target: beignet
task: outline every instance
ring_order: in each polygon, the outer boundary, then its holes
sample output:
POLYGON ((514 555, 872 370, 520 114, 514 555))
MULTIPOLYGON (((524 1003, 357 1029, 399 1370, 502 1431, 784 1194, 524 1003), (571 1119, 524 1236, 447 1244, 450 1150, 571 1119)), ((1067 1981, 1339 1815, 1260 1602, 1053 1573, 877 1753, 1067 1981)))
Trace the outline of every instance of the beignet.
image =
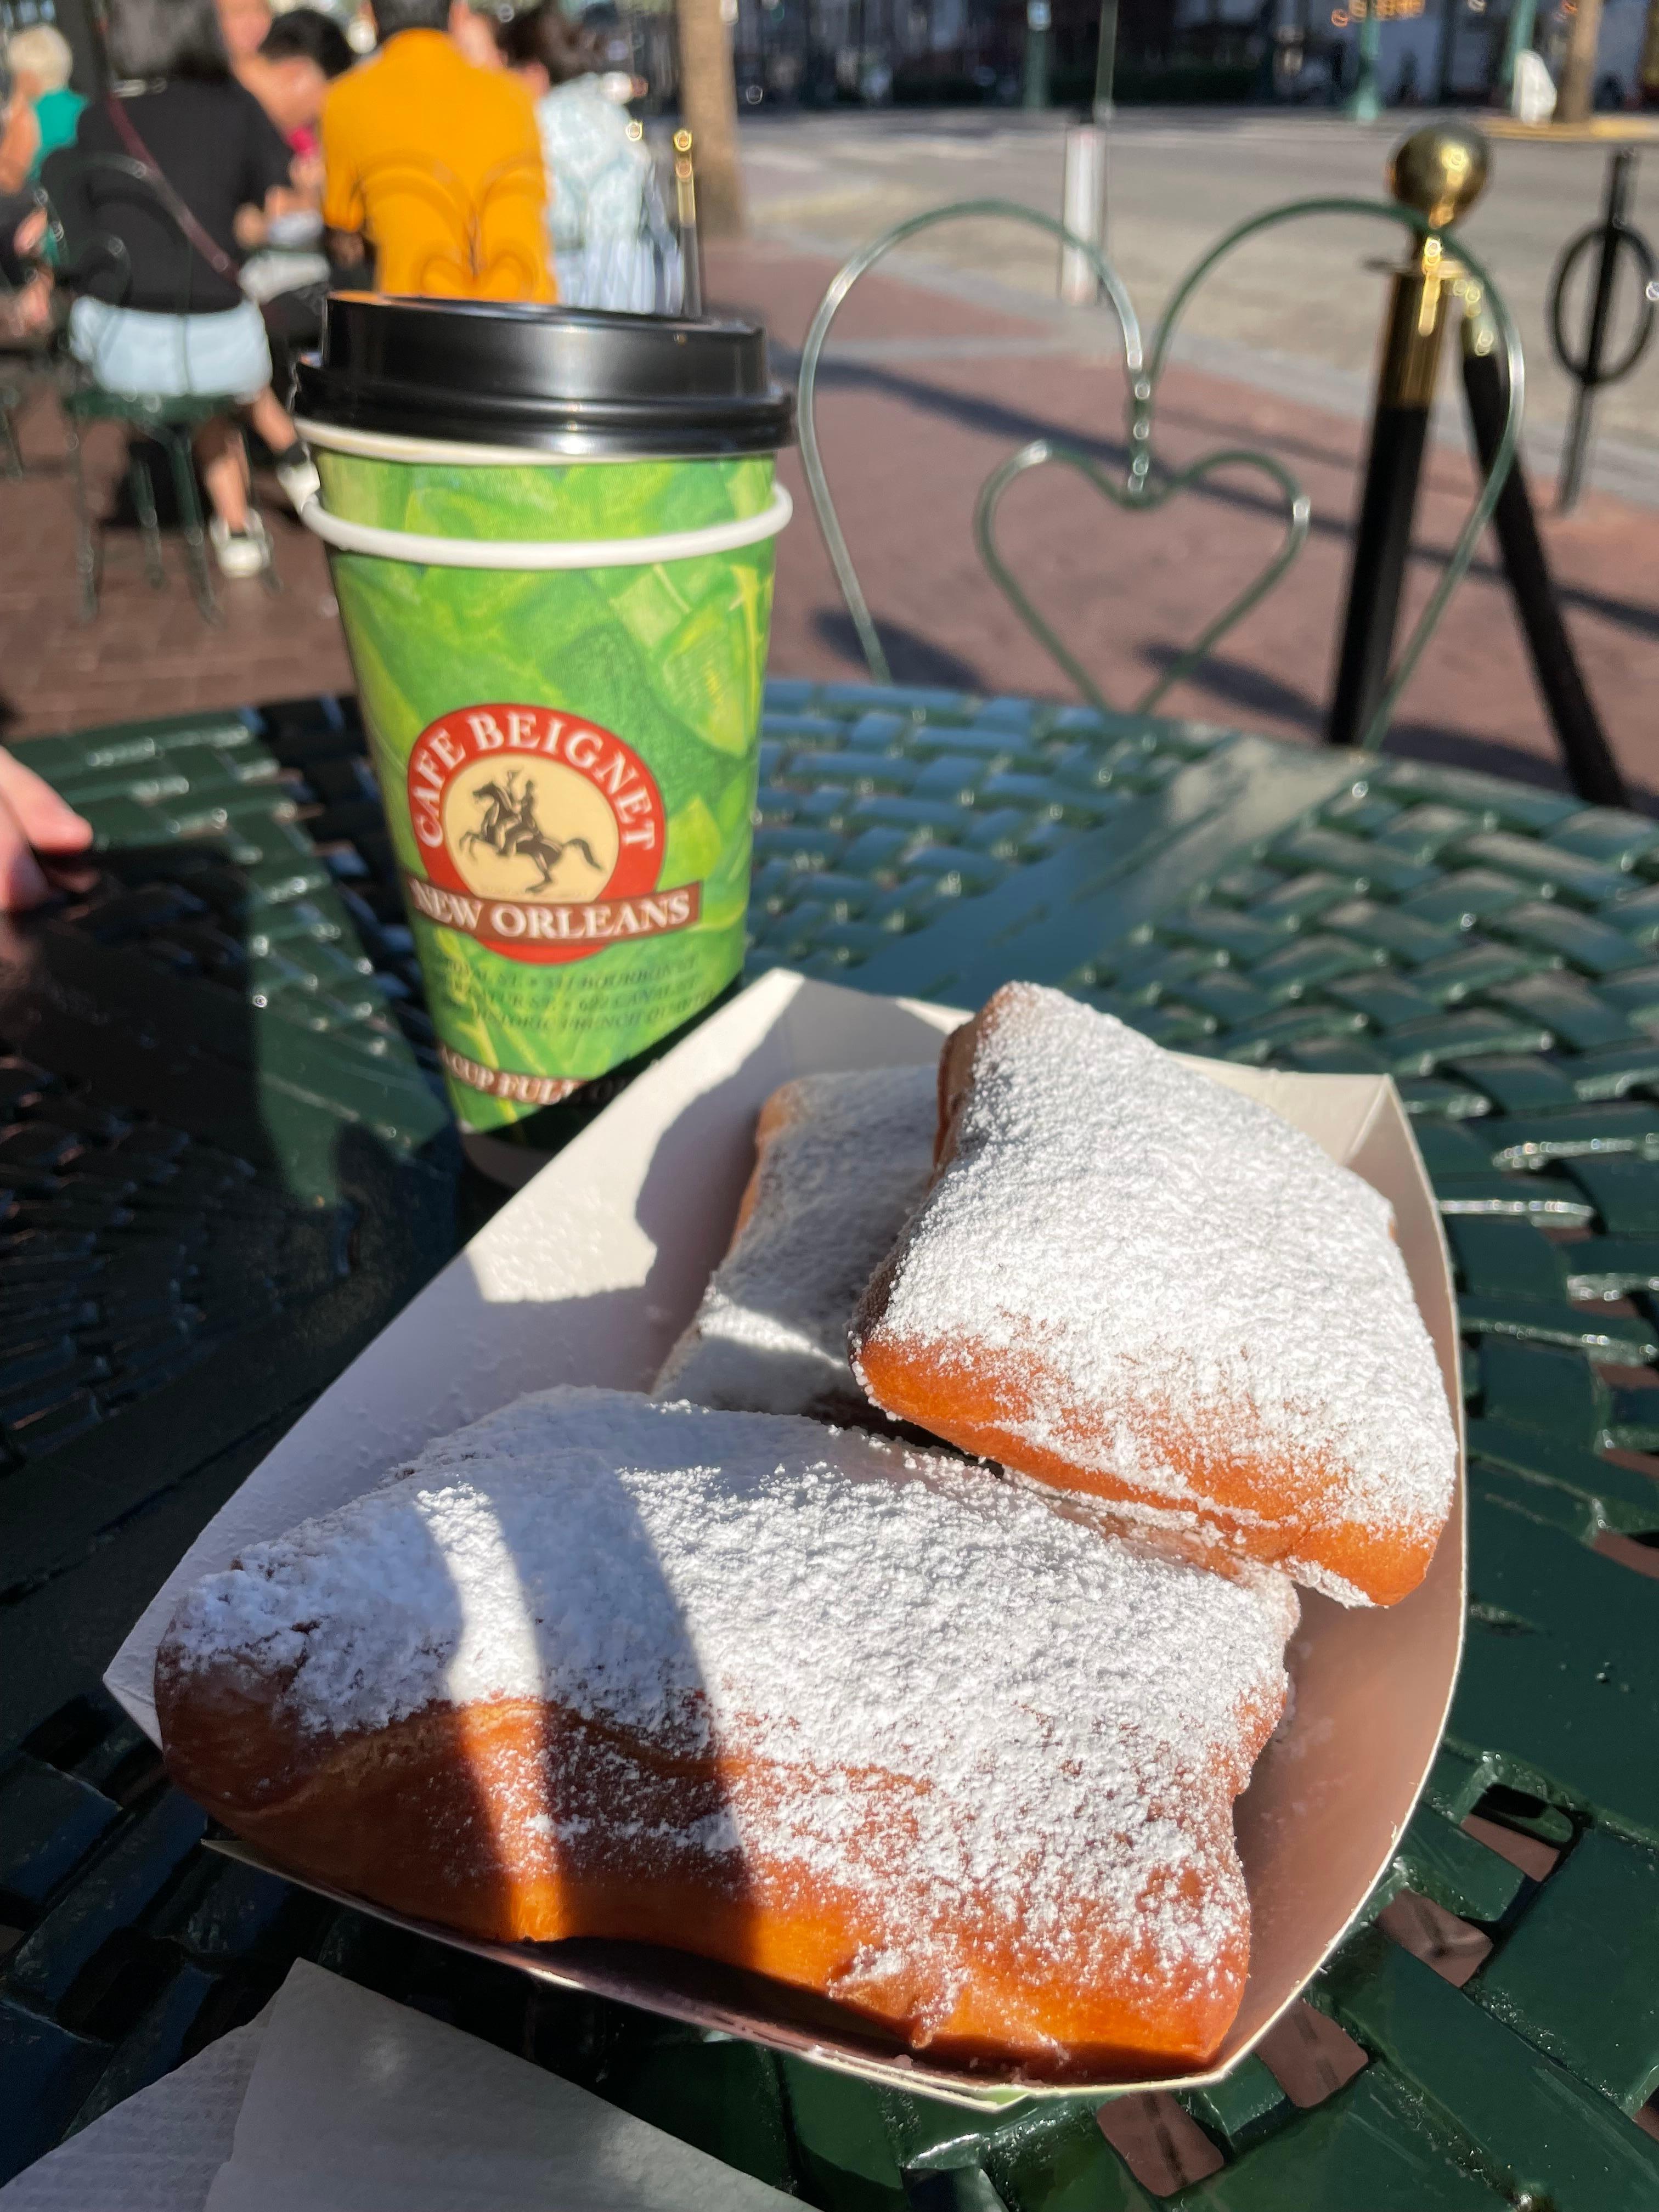
POLYGON ((696 1314, 673 1348, 654 1384, 653 1395, 720 1408, 793 1413, 866 1427, 891 1426, 855 1382, 848 1361, 847 1328, 859 1297, 929 1182, 939 1116, 936 1068, 924 1066, 819 1074, 794 1079, 775 1091, 762 1108, 756 1131, 757 1158, 728 1253, 714 1274, 696 1314))
POLYGON ((1101 1533, 1032 1486, 797 1419, 713 1412, 599 1390, 562 1389, 524 1399, 461 1431, 352 1504, 251 1550, 186 1595, 157 1651, 155 1695, 169 1772, 216 1816, 292 1868, 398 1911, 500 1941, 605 1936, 670 1944, 822 1993, 947 2060, 1045 2075, 1136 2073, 1207 2058, 1235 2016, 1248 1964, 1249 1911, 1230 1810, 1282 1707, 1296 1596, 1283 1577, 1247 1565, 1215 1575, 1101 1533))
POLYGON ((1457 1443, 1437 1366, 1382 1197, 1279 1115, 1183 1064, 1119 1022, 1051 989, 1011 984, 948 1042, 941 1061, 941 1156, 932 1188, 862 1298, 849 1338, 854 1370, 876 1404, 966 1450, 1262 1560, 1346 1604, 1395 1602, 1420 1582, 1451 1505, 1457 1443))

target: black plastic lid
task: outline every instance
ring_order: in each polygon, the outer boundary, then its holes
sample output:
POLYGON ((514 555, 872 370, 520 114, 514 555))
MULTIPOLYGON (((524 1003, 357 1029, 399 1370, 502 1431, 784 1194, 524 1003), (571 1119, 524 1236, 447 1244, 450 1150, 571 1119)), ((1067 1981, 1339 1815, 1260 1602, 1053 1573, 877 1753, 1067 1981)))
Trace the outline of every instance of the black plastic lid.
POLYGON ((592 457, 702 457, 772 452, 792 441, 793 395, 769 380, 764 331, 750 325, 489 301, 437 300, 343 292, 326 299, 320 354, 301 362, 296 381, 296 413, 319 424, 392 434, 592 457))

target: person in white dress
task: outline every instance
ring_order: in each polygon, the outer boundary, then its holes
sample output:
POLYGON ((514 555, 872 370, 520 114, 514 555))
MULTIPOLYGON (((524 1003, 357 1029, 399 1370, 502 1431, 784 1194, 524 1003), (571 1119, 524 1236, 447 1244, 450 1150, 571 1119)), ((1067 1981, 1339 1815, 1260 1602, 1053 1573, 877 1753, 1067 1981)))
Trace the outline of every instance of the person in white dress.
POLYGON ((661 213, 651 160, 636 127, 605 88, 596 44, 551 3, 525 10, 502 25, 498 33, 506 64, 524 80, 534 95, 549 186, 549 227, 561 305, 644 313, 678 307, 679 257, 661 213))

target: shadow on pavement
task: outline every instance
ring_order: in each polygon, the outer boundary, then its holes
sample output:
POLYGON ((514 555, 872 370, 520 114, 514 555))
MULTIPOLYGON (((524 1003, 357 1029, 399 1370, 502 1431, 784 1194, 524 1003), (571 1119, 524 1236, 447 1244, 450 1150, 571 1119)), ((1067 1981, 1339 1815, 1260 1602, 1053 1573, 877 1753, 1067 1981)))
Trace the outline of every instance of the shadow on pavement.
MULTIPOLYGON (((1184 680, 1182 686, 1215 700, 1229 712, 1254 717, 1270 716, 1317 738, 1325 720, 1322 704, 1300 690, 1248 664, 1217 655, 1210 655, 1184 680)), ((1152 642, 1142 647, 1139 657, 1157 671, 1164 671, 1178 658, 1184 647, 1173 642, 1152 642)))
MULTIPOLYGON (((877 616, 878 626, 895 683, 982 694, 1000 688, 988 684, 982 671, 975 665, 890 619, 877 616)), ((819 608, 811 617, 813 629, 819 641, 844 660, 859 678, 867 677, 862 650, 851 617, 842 609, 819 608)))

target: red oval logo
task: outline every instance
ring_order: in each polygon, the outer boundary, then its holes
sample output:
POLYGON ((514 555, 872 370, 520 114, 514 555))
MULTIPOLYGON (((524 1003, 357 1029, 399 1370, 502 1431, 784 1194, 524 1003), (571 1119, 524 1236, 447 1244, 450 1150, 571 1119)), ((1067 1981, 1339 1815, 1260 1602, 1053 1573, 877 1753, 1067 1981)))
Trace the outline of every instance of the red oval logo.
POLYGON ((658 892, 666 831, 657 782, 636 752, 615 733, 578 716, 543 707, 498 702, 459 708, 427 726, 411 748, 406 775, 410 817, 427 875, 405 878, 410 903, 424 918, 468 934, 508 958, 540 963, 579 960, 625 939, 684 928, 698 918, 699 884, 658 892))

